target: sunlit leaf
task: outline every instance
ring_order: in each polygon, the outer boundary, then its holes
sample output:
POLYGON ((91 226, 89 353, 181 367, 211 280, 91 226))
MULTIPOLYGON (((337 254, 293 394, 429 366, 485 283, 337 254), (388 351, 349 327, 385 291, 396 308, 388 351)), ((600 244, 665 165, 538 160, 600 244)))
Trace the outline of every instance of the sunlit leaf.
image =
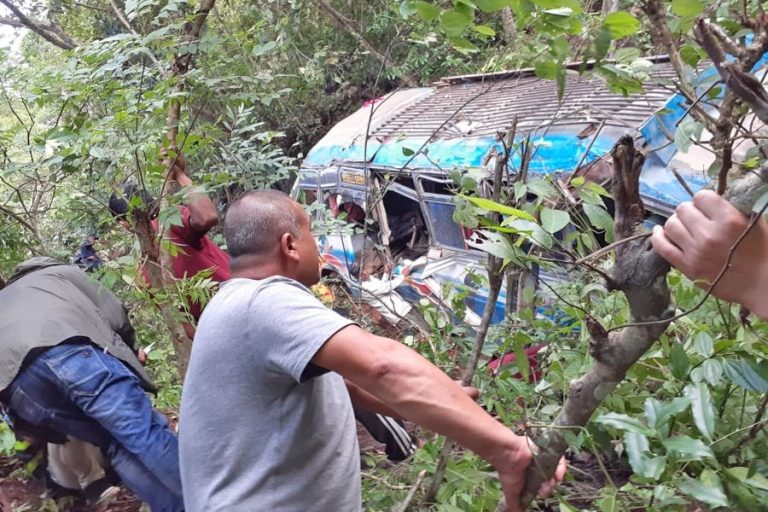
POLYGON ((594 421, 597 423, 606 425, 623 431, 634 432, 645 435, 653 435, 653 430, 645 426, 640 420, 621 413, 610 412, 596 417, 594 421))
POLYGON ((570 223, 570 216, 566 211, 553 209, 545 207, 540 212, 542 228, 546 231, 553 234, 561 230, 570 223))
POLYGON ((695 460, 699 460, 703 458, 715 458, 711 449, 699 439, 694 439, 684 435, 681 435, 662 440, 662 444, 666 449, 686 456, 695 460))
POLYGON ((613 38, 614 39, 619 39, 638 33, 640 26, 640 21, 628 12, 619 11, 608 14, 604 19, 603 24, 608 30, 613 38))
POLYGON ((729 503, 718 478, 716 482, 710 481, 706 482, 699 480, 695 480, 687 475, 683 475, 682 479, 678 482, 678 489, 685 494, 697 500, 710 505, 718 507, 727 507, 729 503))
POLYGON ((672 11, 679 16, 686 17, 691 17, 696 16, 702 12, 704 8, 704 3, 700 0, 672 0, 671 5, 672 11))
POLYGON ((493 200, 477 197, 471 197, 461 196, 465 199, 469 201, 473 204, 487 211, 499 213, 505 216, 519 218, 531 221, 535 221, 535 218, 530 214, 522 210, 511 207, 492 201, 493 200))
POLYGON ((715 425, 715 411, 713 406, 709 389, 706 384, 702 383, 687 385, 684 391, 686 397, 691 398, 691 410, 696 426, 708 441, 712 441, 714 435, 715 425))

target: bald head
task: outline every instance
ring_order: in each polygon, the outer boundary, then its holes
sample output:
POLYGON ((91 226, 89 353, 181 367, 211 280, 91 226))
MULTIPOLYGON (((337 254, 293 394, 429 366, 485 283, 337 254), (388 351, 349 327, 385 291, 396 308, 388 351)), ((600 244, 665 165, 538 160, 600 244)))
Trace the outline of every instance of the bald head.
POLYGON ((302 209, 287 194, 273 190, 263 190, 248 193, 238 198, 229 208, 226 215, 224 226, 224 231, 228 250, 233 258, 245 255, 263 256, 275 251, 283 234, 288 233, 299 239, 302 225, 304 221, 302 209))

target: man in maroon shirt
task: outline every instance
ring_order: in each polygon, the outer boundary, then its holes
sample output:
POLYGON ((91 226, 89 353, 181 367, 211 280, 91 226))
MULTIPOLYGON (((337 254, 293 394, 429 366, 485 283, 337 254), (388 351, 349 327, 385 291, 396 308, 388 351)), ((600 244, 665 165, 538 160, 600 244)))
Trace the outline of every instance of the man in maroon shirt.
MULTIPOLYGON (((229 256, 208 238, 207 234, 219 221, 216 208, 208 195, 195 188, 192 181, 185 172, 185 161, 183 155, 179 154, 172 170, 172 178, 186 193, 186 204, 180 206, 181 224, 171 226, 163 235, 175 245, 177 250, 172 258, 172 273, 175 278, 180 279, 192 277, 204 270, 212 270, 211 278, 217 283, 229 279, 229 256)), ((128 216, 131 198, 138 196, 146 208, 155 201, 143 190, 130 183, 124 187, 122 196, 113 193, 109 201, 110 212, 127 228, 131 229, 128 216)), ((200 304, 193 302, 189 304, 189 311, 196 323, 202 311, 200 304)), ((194 326, 185 323, 185 331, 191 340, 194 335, 194 326)), ((158 230, 158 221, 154 218, 152 225, 154 229, 158 230)))

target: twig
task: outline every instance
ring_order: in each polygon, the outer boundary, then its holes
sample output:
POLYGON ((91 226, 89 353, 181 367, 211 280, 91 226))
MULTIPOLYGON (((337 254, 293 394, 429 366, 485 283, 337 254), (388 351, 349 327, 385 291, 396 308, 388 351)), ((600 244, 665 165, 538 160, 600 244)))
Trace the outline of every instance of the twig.
POLYGON ((416 492, 420 486, 426 474, 426 470, 422 470, 418 475, 414 483, 409 490, 409 491, 402 503, 395 509, 394 508, 395 512, 406 512, 407 509, 414 497, 416 492))
POLYGON ((597 258, 607 253, 628 242, 644 238, 651 236, 651 233, 640 233, 635 235, 616 241, 602 248, 572 262, 573 265, 580 265, 592 259, 597 258))
POLYGON ((692 190, 679 173, 676 168, 672 167, 670 170, 674 176, 687 193, 689 194, 691 198, 694 196, 694 192, 692 190))

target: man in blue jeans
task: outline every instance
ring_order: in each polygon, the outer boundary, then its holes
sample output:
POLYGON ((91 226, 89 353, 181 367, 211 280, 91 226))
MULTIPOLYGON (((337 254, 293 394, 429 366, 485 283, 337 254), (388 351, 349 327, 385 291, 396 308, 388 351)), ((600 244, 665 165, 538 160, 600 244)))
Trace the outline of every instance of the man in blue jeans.
POLYGON ((183 505, 178 462, 178 446, 176 436, 169 430, 167 420, 154 410, 144 390, 155 390, 135 354, 134 332, 123 306, 113 294, 88 278, 81 270, 49 258, 39 257, 22 263, 0 292, 0 394, 5 415, 16 430, 49 442, 63 442, 70 436, 99 446, 112 467, 130 489, 155 511, 183 511, 183 505))

